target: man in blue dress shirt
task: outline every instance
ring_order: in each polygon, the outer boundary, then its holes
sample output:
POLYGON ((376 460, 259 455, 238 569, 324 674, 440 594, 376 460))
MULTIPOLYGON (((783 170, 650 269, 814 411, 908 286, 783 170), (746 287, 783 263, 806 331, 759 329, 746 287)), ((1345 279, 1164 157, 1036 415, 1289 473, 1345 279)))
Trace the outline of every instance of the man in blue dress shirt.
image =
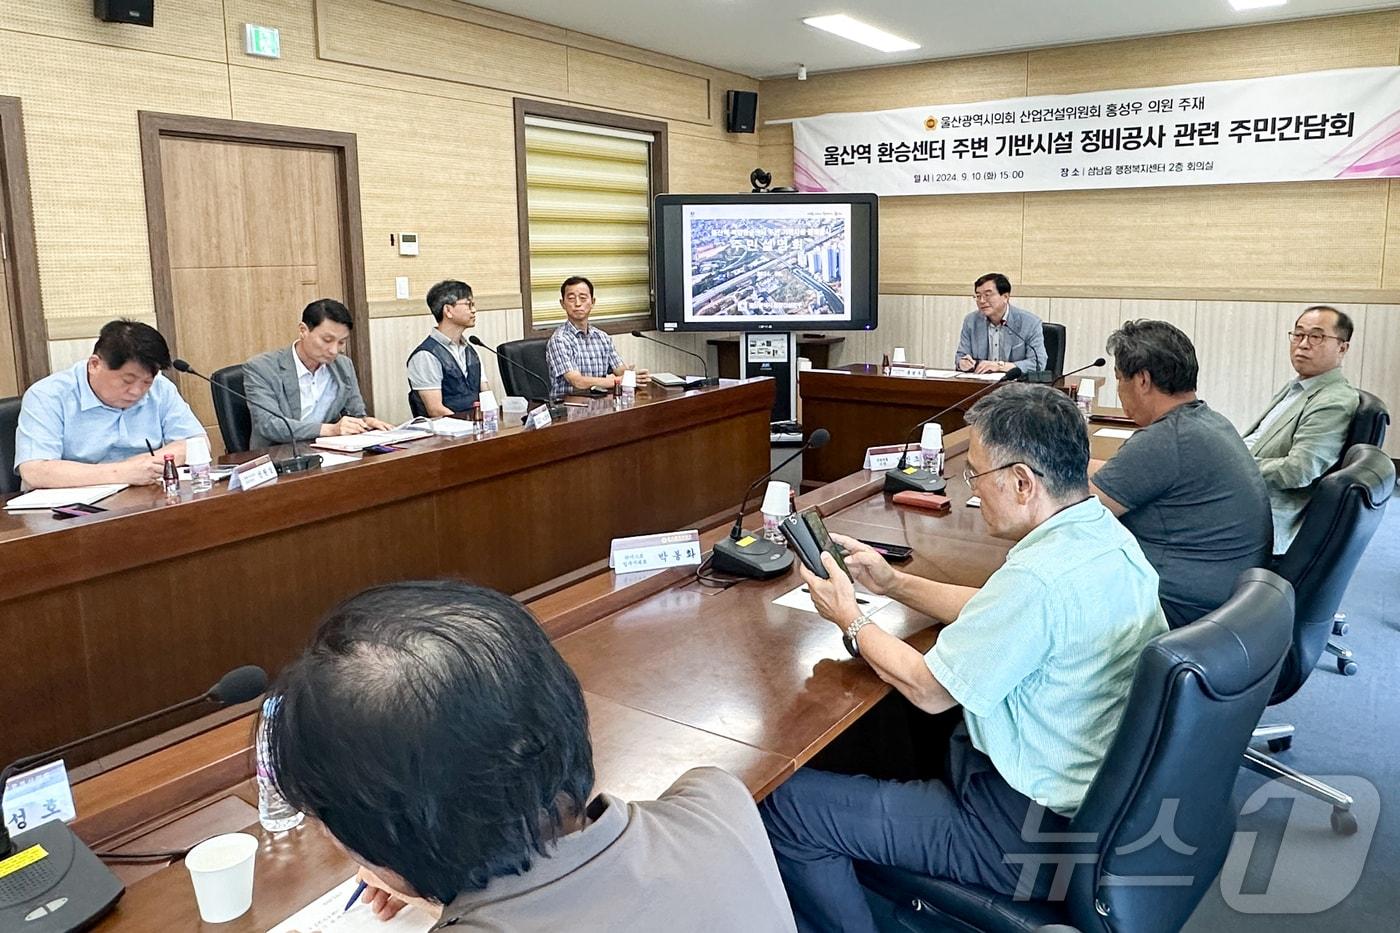
POLYGON ((177 463, 184 463, 186 439, 207 433, 173 383, 160 373, 172 364, 167 343, 155 328, 140 322, 117 320, 104 325, 90 357, 33 384, 23 397, 16 438, 16 470, 29 488, 62 487, 117 483, 136 485, 155 484, 161 480, 164 454, 172 454, 177 463))

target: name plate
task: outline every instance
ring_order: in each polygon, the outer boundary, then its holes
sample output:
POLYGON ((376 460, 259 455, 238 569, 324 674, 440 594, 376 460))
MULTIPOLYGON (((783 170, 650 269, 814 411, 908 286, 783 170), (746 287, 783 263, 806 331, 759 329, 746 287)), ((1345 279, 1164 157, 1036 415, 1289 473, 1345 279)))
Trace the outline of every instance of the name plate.
POLYGON ((11 777, 6 784, 3 794, 3 817, 5 825, 13 834, 55 819, 70 821, 77 817, 71 788, 64 761, 59 760, 11 777))
MULTIPOLYGON (((868 448, 865 454, 864 469, 871 470, 887 470, 897 466, 903 451, 902 445, 887 445, 868 448)), ((916 445, 911 445, 905 458, 906 466, 921 467, 923 463, 921 449, 916 445)))
POLYGON ((526 429, 539 429, 548 426, 553 422, 547 405, 542 405, 530 412, 525 425, 526 429))
POLYGON ((893 377, 914 378, 921 379, 925 378, 925 367, 912 365, 898 364, 891 364, 889 375, 893 377))
POLYGON ((612 539, 610 550, 609 565, 616 573, 627 573, 685 566, 692 566, 701 564, 701 549, 697 529, 671 533, 612 539))
POLYGON ((276 468, 267 454, 238 466, 234 469, 229 481, 229 490, 248 489, 276 481, 278 477, 276 468))

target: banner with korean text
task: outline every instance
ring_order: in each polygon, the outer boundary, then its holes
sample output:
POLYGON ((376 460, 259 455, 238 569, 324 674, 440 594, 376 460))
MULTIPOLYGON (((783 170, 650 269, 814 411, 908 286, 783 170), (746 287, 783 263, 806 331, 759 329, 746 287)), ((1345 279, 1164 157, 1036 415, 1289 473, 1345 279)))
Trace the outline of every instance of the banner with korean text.
POLYGON ((1221 184, 1400 177, 1400 67, 1376 67, 1163 87, 1106 91, 860 113, 837 113, 794 120, 794 179, 799 191, 874 192, 883 196, 1221 184))

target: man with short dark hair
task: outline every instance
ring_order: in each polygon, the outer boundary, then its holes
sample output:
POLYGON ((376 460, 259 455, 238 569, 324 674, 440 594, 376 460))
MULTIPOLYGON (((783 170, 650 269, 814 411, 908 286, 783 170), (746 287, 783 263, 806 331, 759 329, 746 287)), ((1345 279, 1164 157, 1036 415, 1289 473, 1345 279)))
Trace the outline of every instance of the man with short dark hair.
POLYGON ((103 326, 90 357, 34 383, 24 394, 16 435, 15 466, 24 484, 29 488, 62 487, 117 483, 143 486, 160 482, 165 454, 173 455, 178 463, 184 462, 186 440, 207 433, 173 384, 161 373, 172 364, 167 343, 155 328, 143 323, 118 319, 103 326))
MULTIPOLYGON (((1157 576, 1132 537, 1087 490, 1089 448, 1084 422, 1072 400, 1051 388, 1012 384, 984 397, 967 415, 971 436, 964 481, 981 498, 981 514, 992 534, 1015 541, 1003 564, 980 589, 938 582, 894 570, 870 547, 836 534, 854 577, 873 593, 884 594, 946 625, 927 655, 886 631, 858 606, 851 579, 824 553, 827 581, 803 569, 802 576, 821 615, 841 628, 853 649, 915 708, 933 715, 962 706, 963 720, 948 745, 944 769, 921 780, 897 781, 803 769, 772 793, 760 806, 801 931, 874 931, 872 915, 853 872, 854 859, 897 867, 1011 894, 1017 889, 1019 870, 1013 856, 1041 851, 1021 834, 1026 823, 1051 836, 1066 830, 1108 750, 1143 646, 1167 628, 1157 597, 1157 576)), ((1044 897, 1050 878, 1038 876, 1034 893, 1044 897)))
POLYGON ((256 403, 282 413, 291 422, 292 436, 285 422, 254 404, 249 406, 252 425, 250 447, 254 449, 289 443, 294 435, 297 440, 311 440, 321 436, 348 435, 393 427, 368 415, 351 359, 345 354, 354 320, 344 304, 334 299, 319 299, 305 306, 298 328, 299 337, 290 347, 261 353, 244 363, 245 394, 256 403))
POLYGON ((665 931, 792 931, 793 920, 750 794, 740 781, 715 767, 690 770, 655 801, 629 803, 605 792, 596 795, 587 709, 576 677, 524 606, 500 592, 456 581, 404 582, 366 590, 330 612, 302 657, 284 670, 265 709, 271 774, 289 803, 316 818, 362 868, 361 877, 373 886, 364 896, 382 919, 393 915, 409 899, 441 919, 436 929, 665 931))
POLYGON ((1264 565, 1269 559, 1272 536, 1268 494, 1256 465, 1230 422, 1196 397, 1198 367, 1194 346, 1183 332, 1164 321, 1128 321, 1110 335, 1106 348, 1113 357, 1120 405, 1139 428, 1110 460, 1090 462, 1091 484, 1097 496, 1133 532, 1161 579, 1161 601, 1169 623, 1175 628, 1193 622, 1226 602, 1241 571, 1264 565))
POLYGON ((1297 376, 1276 393, 1266 410, 1244 431, 1244 442, 1258 464, 1269 493, 1273 519, 1274 554, 1284 554, 1297 532, 1304 510, 1320 477, 1337 462, 1360 400, 1356 389, 1349 384, 1341 368, 1355 327, 1347 314, 1329 306, 1312 306, 1300 314, 1288 336, 1290 362, 1297 376))
POLYGON ((437 418, 472 411, 484 386, 481 363, 475 349, 463 339, 464 333, 475 325, 475 304, 471 287, 462 281, 446 280, 434 285, 427 294, 426 302, 437 324, 430 334, 409 356, 406 366, 410 388, 410 407, 414 414, 437 418))
POLYGON ((955 366, 958 371, 979 373, 1005 372, 1014 367, 1027 371, 1042 371, 1048 367, 1048 355, 1045 347, 1042 322, 1037 316, 1010 303, 1012 286, 1008 277, 999 273, 989 273, 978 278, 973 285, 977 309, 965 316, 955 357, 955 366))
MULTIPOLYGON (((589 324, 589 317, 594 305, 593 283, 587 278, 578 275, 567 278, 561 286, 560 303, 566 314, 566 319, 550 336, 546 349, 546 358, 552 383, 551 391, 556 398, 571 391, 582 392, 597 388, 610 390, 617 386, 623 373, 628 368, 617 353, 610 335, 589 324)), ((637 380, 640 385, 649 381, 649 375, 645 369, 637 369, 637 380)))

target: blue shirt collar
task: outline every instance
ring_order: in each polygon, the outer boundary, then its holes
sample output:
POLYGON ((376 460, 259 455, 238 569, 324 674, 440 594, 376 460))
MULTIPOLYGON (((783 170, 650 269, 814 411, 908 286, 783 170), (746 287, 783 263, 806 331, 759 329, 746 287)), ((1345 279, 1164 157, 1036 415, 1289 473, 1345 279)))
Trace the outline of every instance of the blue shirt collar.
POLYGON ((1107 510, 1097 498, 1091 495, 1085 500, 1062 509, 1034 528, 1012 547, 1008 553, 1008 557, 1020 550, 1032 548, 1041 540, 1060 526, 1080 522, 1092 522, 1100 519, 1107 510))
MULTIPOLYGON (((87 368, 88 359, 84 359, 70 368, 76 382, 79 399, 79 410, 85 412, 98 408, 102 408, 115 413, 122 414, 136 410, 147 403, 151 395, 150 389, 133 405, 125 409, 115 407, 107 404, 98 397, 93 390, 88 379, 87 368)), ((154 389, 154 382, 151 388, 154 389)))

